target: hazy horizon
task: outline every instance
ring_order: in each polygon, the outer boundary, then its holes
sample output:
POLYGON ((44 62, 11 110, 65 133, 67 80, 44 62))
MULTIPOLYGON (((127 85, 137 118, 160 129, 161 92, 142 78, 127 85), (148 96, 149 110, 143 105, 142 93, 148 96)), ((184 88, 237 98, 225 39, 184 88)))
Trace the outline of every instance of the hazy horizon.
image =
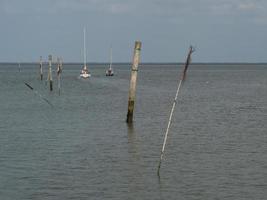
POLYGON ((142 43, 141 62, 147 63, 184 62, 190 45, 196 48, 192 62, 203 63, 267 63, 266 53, 267 45, 267 2, 262 0, 220 0, 216 1, 208 0, 197 1, 191 0, 167 0, 163 1, 157 0, 136 1, 124 0, 49 0, 0 0, 0 24, 2 28, 0 40, 0 62, 38 62, 40 55, 47 61, 48 54, 62 57, 65 62, 82 62, 83 32, 83 27, 87 28, 86 42, 88 62, 109 62, 110 45, 113 49, 113 62, 131 62, 133 52, 134 42, 139 39, 142 43))

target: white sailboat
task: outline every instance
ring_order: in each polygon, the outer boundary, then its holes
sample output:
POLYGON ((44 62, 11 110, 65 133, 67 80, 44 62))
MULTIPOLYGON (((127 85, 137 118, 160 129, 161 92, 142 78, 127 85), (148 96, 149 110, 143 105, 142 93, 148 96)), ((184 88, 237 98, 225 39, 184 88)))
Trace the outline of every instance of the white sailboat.
POLYGON ((107 69, 106 72, 106 76, 113 76, 114 74, 112 67, 112 46, 110 49, 110 63, 108 71, 107 69))
POLYGON ((86 44, 85 46, 86 40, 85 36, 86 34, 86 30, 84 27, 84 64, 82 69, 80 73, 80 77, 83 78, 87 78, 91 77, 91 75, 87 67, 86 60, 86 44))

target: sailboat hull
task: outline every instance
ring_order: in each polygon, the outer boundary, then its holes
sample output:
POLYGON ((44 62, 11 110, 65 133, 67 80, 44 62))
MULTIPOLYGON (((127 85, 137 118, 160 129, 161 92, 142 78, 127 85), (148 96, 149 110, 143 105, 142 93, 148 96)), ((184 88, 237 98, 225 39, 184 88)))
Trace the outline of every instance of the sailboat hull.
POLYGON ((91 74, 80 74, 80 77, 85 79, 91 77, 91 74))
POLYGON ((113 76, 114 75, 113 71, 111 71, 107 70, 106 72, 106 76, 113 76))

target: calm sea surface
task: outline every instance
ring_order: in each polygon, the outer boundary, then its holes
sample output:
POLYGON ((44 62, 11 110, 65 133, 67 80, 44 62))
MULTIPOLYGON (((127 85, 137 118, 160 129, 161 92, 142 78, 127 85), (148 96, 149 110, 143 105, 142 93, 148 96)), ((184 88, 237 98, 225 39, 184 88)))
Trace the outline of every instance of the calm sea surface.
MULTIPOLYGON (((267 65, 257 64, 232 65, 228 64, 194 64, 189 67, 187 78, 181 89, 170 132, 161 169, 160 179, 157 175, 157 167, 166 127, 181 70, 181 65, 169 64, 143 64, 139 66, 135 109, 133 126, 129 127, 125 122, 127 112, 130 66, 126 64, 114 65, 115 77, 105 77, 105 71, 108 66, 97 64, 89 66, 93 77, 87 81, 78 78, 81 65, 63 65, 61 96, 58 95, 56 75, 54 71, 54 91, 50 93, 45 81, 38 80, 38 65, 30 64, 22 64, 20 73, 17 64, 0 64, 0 200, 50 200, 58 199, 62 200, 103 199, 169 199, 203 199, 262 200, 267 198, 267 65), (53 108, 26 86, 24 82, 28 83, 40 94, 54 105, 53 108)), ((47 66, 44 66, 46 80, 47 66)))

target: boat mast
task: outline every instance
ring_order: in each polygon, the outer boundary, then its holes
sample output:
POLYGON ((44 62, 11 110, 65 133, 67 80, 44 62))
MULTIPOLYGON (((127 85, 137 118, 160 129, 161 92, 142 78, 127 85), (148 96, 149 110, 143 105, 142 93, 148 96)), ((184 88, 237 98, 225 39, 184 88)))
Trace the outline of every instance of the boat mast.
POLYGON ((84 26, 84 68, 86 68, 86 44, 85 46, 86 42, 86 36, 85 38, 86 34, 86 29, 84 26))
POLYGON ((112 68, 112 45, 110 48, 110 63, 109 70, 113 69, 112 68))

